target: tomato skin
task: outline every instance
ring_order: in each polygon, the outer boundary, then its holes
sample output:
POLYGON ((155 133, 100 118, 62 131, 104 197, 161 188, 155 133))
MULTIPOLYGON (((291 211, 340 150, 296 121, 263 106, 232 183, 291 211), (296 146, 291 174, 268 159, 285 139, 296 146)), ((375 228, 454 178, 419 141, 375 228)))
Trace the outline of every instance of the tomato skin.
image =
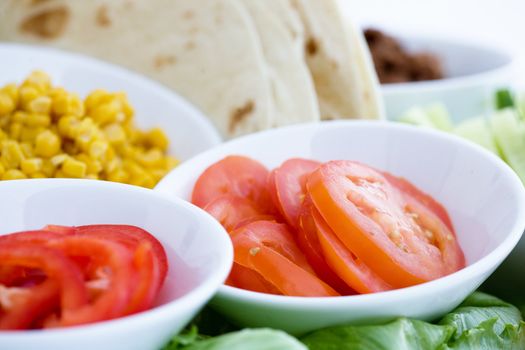
POLYGON ((351 287, 356 291, 361 294, 385 291, 394 289, 382 279, 366 265, 352 254, 336 236, 318 212, 316 208, 312 206, 311 211, 312 218, 316 227, 321 247, 328 263, 337 274, 341 278, 351 287))
POLYGON ((299 218, 306 191, 306 177, 317 168, 321 163, 316 161, 299 158, 293 158, 286 161, 279 167, 273 170, 270 175, 268 182, 272 199, 275 205, 286 221, 289 225, 297 229, 300 227, 299 222, 299 218))
POLYGON ((445 225, 447 225, 448 229, 455 235, 455 232, 450 218, 446 209, 442 205, 429 195, 423 192, 408 181, 404 178, 395 176, 387 172, 382 172, 383 176, 395 187, 399 189, 404 195, 409 196, 418 201, 424 205, 435 214, 438 218, 442 220, 445 225))
POLYGON ((256 292, 269 294, 282 295, 279 290, 266 280, 262 275, 257 272, 253 270, 236 263, 234 263, 231 270, 229 280, 230 281, 229 285, 239 288, 256 292))
POLYGON ((342 295, 350 295, 355 294, 355 291, 346 284, 333 270, 327 263, 326 259, 323 253, 321 245, 318 237, 316 224, 312 215, 313 203, 308 195, 304 201, 302 210, 300 216, 300 228, 297 232, 297 241, 300 248, 304 253, 308 261, 316 273, 319 277, 342 295))
POLYGON ((270 223, 262 221, 257 221, 244 226, 231 233, 232 240, 235 252, 235 263, 255 271, 284 295, 307 296, 334 296, 339 294, 320 279, 316 277, 297 247, 292 247, 293 241, 288 238, 282 224, 270 223))
MULTIPOLYGON (((122 245, 101 238, 81 236, 74 236, 48 242, 50 247, 61 250, 65 254, 71 256, 87 256, 91 258, 93 265, 101 268, 108 267, 111 269, 111 277, 109 287, 97 299, 81 308, 74 310, 63 310, 59 323, 62 326, 69 326, 95 322, 106 320, 117 317, 123 314, 130 301, 136 286, 134 285, 132 265, 132 253, 122 245)), ((50 324, 51 328, 57 324, 50 324)))
POLYGON ((225 195, 215 199, 206 205, 203 209, 206 211, 221 223, 221 224, 228 232, 236 228, 241 222, 249 222, 252 218, 256 218, 263 215, 257 208, 255 204, 248 199, 243 198, 232 195, 225 195))
POLYGON ((64 313, 73 312, 86 305, 88 301, 87 291, 84 285, 84 280, 83 275, 79 268, 69 260, 61 253, 49 248, 35 243, 11 242, 0 241, 0 260, 3 266, 21 266, 40 269, 51 279, 56 281, 61 291, 60 298, 60 305, 64 313))
POLYGON ((36 320, 52 311, 59 305, 60 296, 60 292, 58 284, 53 279, 49 279, 38 285, 27 289, 27 294, 16 301, 12 308, 0 316, 0 330, 21 330, 30 328, 36 320))
MULTIPOLYGON (((411 230, 421 230, 404 212, 403 195, 378 172, 360 163, 349 161, 332 161, 324 164, 310 175, 307 184, 307 188, 318 211, 344 245, 388 283, 395 287, 404 287, 425 282, 443 276, 450 270, 446 265, 450 262, 442 259, 442 253, 439 246, 432 245, 408 231, 404 231, 407 226, 411 230), (389 222, 389 217, 400 221, 405 229, 385 232, 383 226, 396 228, 397 221, 389 222)), ((453 238, 444 225, 437 234, 453 238)))
POLYGON ((228 156, 207 168, 198 178, 193 189, 191 202, 199 207, 203 208, 212 201, 217 198, 224 195, 232 195, 251 200, 262 214, 270 214, 275 212, 275 208, 272 202, 267 189, 267 179, 269 172, 263 165, 256 161, 246 157, 240 156, 228 156))

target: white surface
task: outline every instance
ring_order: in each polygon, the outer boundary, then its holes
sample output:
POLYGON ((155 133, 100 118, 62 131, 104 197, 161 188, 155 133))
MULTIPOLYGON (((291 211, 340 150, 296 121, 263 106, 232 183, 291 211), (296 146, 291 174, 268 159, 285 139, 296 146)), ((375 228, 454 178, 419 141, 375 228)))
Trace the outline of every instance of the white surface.
POLYGON ((166 133, 170 141, 170 153, 180 159, 185 160, 219 143, 221 139, 214 127, 198 110, 182 98, 159 84, 117 66, 80 55, 39 46, 0 43, 0 86, 13 82, 20 83, 35 69, 43 70, 51 76, 54 85, 60 86, 77 93, 83 98, 90 92, 100 88, 115 92, 120 91, 126 92, 130 102, 136 111, 135 120, 141 128, 161 127, 166 133))
POLYGON ((428 283, 408 288, 376 294, 327 298, 306 298, 269 295, 222 286, 213 302, 216 308, 239 323, 248 326, 268 326, 280 328, 293 333, 301 333, 331 325, 352 322, 366 323, 383 321, 401 316, 432 320, 451 310, 480 285, 511 251, 519 240, 525 227, 525 190, 516 174, 497 157, 478 146, 454 136, 422 128, 385 122, 341 121, 308 124, 268 131, 241 138, 221 145, 194 158, 174 170, 158 184, 155 189, 169 196, 188 199, 197 176, 208 166, 230 154, 246 155, 258 160, 270 168, 278 165, 289 157, 302 157, 325 161, 335 159, 357 160, 406 178, 442 203, 448 210, 467 260, 467 267, 456 273, 428 283))
POLYGON ((184 326, 212 296, 227 277, 232 263, 232 252, 231 241, 222 227, 207 213, 182 200, 168 200, 156 192, 133 186, 100 181, 82 180, 45 179, 29 181, 25 180, 0 181, 0 235, 16 231, 41 228, 48 224, 69 225, 102 224, 126 224, 138 226, 148 231, 160 240, 167 253, 169 265, 168 275, 159 297, 158 306, 148 311, 119 319, 84 326, 42 331, 18 331, 14 332, 0 331, 0 349, 19 350, 37 349, 48 350, 157 350, 184 326))

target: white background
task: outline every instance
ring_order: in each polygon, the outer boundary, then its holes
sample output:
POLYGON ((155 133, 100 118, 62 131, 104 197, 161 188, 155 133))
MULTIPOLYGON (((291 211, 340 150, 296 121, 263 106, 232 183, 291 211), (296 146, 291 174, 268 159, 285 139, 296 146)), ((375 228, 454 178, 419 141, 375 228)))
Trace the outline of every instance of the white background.
POLYGON ((505 48, 514 53, 518 62, 518 73, 516 77, 518 85, 525 86, 525 0, 340 0, 345 10, 345 14, 363 26, 372 25, 379 28, 394 30, 403 33, 413 33, 419 36, 427 35, 452 38, 472 42, 479 42, 505 48))

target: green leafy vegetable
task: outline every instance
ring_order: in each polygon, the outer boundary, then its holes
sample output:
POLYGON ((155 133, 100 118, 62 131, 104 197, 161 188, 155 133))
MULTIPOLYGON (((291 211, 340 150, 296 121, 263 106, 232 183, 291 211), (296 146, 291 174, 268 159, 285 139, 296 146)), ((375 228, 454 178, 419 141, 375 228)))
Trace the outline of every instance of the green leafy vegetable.
POLYGON ((305 346, 296 339, 281 331, 266 329, 247 329, 207 339, 198 339, 193 334, 189 337, 193 340, 189 343, 185 343, 188 339, 187 334, 180 336, 176 336, 169 345, 164 348, 164 350, 308 350, 305 346), (178 339, 183 336, 183 343, 178 339))
POLYGON ((385 325, 369 326, 339 326, 317 331, 305 336, 302 340, 310 350, 336 350, 395 349, 399 350, 428 349, 444 350, 453 349, 525 349, 525 339, 521 314, 517 308, 494 297, 478 292, 469 297, 455 310, 447 315, 437 324, 432 324, 420 321, 401 318, 385 325))
POLYGON ((508 89, 501 89, 495 92, 495 101, 496 109, 499 109, 498 110, 507 108, 515 106, 514 99, 510 90, 508 89))

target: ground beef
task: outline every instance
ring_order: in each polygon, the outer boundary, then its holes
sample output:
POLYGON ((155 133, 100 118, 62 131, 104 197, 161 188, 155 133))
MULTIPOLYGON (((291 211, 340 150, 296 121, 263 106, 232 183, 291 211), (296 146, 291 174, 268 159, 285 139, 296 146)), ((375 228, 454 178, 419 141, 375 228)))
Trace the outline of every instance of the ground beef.
POLYGON ((410 53, 405 50, 395 38, 391 37, 376 29, 365 29, 365 36, 372 55, 375 67, 381 83, 393 83, 439 79, 443 78, 443 71, 439 60, 435 55, 426 52, 416 53, 410 53))

